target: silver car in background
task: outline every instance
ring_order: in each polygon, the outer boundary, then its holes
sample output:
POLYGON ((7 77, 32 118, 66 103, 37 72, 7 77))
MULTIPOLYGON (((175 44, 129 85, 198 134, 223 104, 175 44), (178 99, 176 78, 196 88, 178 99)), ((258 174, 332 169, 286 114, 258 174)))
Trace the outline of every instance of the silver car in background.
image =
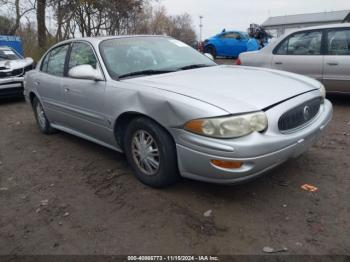
POLYGON ((29 58, 24 58, 13 49, 9 47, 5 46, 0 46, 0 98, 4 98, 18 96, 23 96, 23 82, 25 73, 33 69, 33 59, 29 58))
POLYGON ((328 25, 304 28, 289 33, 279 38, 260 51, 241 54, 237 63, 247 66, 262 67, 287 71, 302 74, 311 77, 320 81, 324 84, 328 92, 333 92, 350 93, 350 23, 342 23, 344 24, 328 25))
POLYGON ((28 73, 25 78, 25 98, 34 111, 41 132, 48 134, 57 129, 83 138, 120 152, 124 152, 135 175, 142 182, 153 187, 163 187, 176 182, 180 176, 203 181, 218 183, 237 183, 251 179, 279 165, 292 157, 298 156, 312 145, 332 118, 332 105, 325 97, 325 89, 320 82, 300 75, 274 70, 218 65, 207 57, 180 41, 165 36, 121 36, 67 40, 56 45, 43 56, 36 69, 28 73))

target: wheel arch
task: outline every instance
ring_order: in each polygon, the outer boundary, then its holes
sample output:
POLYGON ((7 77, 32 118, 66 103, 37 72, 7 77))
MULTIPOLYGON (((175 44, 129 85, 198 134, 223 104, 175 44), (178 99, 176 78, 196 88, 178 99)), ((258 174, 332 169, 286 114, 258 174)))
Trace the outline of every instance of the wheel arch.
POLYGON ((30 91, 29 96, 29 100, 32 107, 33 107, 33 102, 34 98, 37 98, 39 100, 38 96, 37 95, 34 91, 30 91))
POLYGON ((124 150, 123 139, 125 135, 126 129, 129 123, 135 119, 141 117, 147 118, 149 119, 162 128, 170 136, 174 143, 175 145, 175 141, 174 138, 167 128, 158 121, 151 117, 143 113, 142 113, 135 111, 128 111, 119 115, 114 122, 113 126, 113 130, 117 144, 119 145, 122 150, 124 150))

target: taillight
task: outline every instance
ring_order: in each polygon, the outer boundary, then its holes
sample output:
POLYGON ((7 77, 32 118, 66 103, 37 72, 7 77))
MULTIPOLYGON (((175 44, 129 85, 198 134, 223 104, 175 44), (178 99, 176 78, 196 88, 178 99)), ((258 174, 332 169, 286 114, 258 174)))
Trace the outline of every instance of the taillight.
POLYGON ((242 64, 240 59, 239 58, 237 59, 235 64, 237 65, 241 65, 242 64))

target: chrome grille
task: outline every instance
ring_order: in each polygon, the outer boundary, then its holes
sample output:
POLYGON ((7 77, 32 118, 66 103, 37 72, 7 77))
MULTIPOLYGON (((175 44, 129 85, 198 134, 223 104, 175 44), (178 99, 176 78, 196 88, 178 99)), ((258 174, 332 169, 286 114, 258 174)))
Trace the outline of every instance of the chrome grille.
POLYGON ((322 100, 322 98, 315 98, 304 103, 290 110, 281 116, 278 123, 278 126, 281 131, 288 131, 299 127, 304 125, 310 121, 316 116, 319 111, 322 100))
POLYGON ((17 76, 22 76, 24 73, 24 68, 18 68, 20 69, 15 69, 11 71, 11 70, 4 71, 0 71, 0 78, 5 78, 17 76))

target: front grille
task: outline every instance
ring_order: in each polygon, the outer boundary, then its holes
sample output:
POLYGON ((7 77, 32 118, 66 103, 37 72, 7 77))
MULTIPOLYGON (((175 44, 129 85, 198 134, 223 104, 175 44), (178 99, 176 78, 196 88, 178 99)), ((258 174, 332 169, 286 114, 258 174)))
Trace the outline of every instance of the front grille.
POLYGON ((24 73, 24 69, 22 68, 18 68, 20 69, 15 69, 11 71, 0 71, 0 78, 5 78, 17 76, 22 76, 24 73))
POLYGON ((315 98, 300 105, 290 110, 281 116, 278 123, 278 126, 281 131, 286 131, 294 129, 304 125, 310 121, 316 116, 319 111, 322 100, 322 98, 315 98))
POLYGON ((24 71, 24 69, 22 68, 18 69, 16 69, 12 71, 12 76, 19 76, 23 75, 24 71))

